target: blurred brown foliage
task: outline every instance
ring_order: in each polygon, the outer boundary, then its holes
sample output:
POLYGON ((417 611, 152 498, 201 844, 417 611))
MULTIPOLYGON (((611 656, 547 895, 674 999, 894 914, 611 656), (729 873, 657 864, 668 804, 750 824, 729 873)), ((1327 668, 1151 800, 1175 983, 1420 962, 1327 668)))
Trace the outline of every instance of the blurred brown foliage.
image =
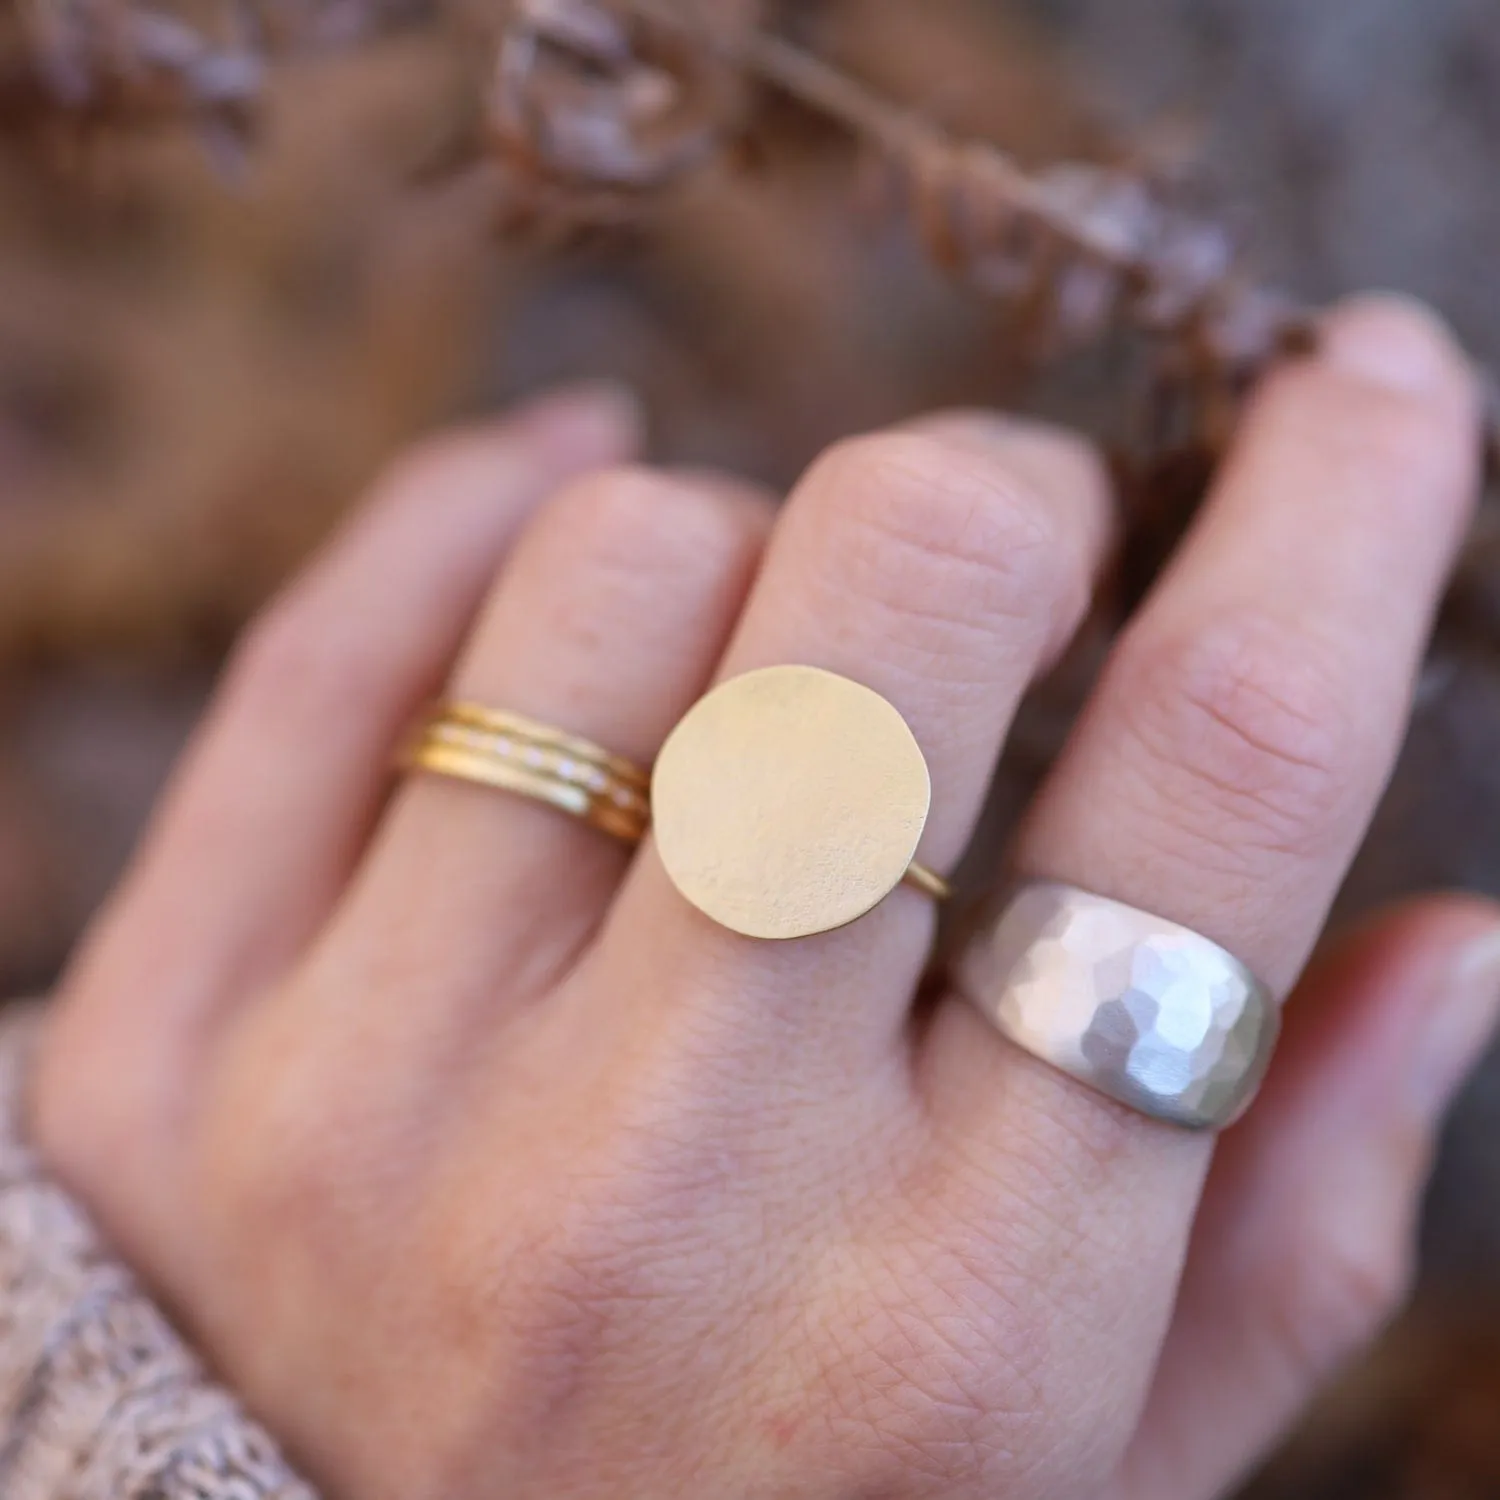
MULTIPOLYGON (((0 0, 0 970, 8 986, 46 982, 112 878, 236 628, 319 541, 390 454, 417 434, 571 375, 618 375, 647 395, 661 458, 729 464, 783 485, 830 438, 941 403, 1023 404, 1121 442, 1141 433, 1140 393, 1157 388, 1132 346, 1096 340, 1038 366, 1035 295, 986 296, 972 213, 956 214, 951 159, 893 174, 862 141, 782 97, 745 99, 743 71, 697 73, 670 54, 645 59, 684 83, 682 116, 641 71, 609 72, 612 104, 659 128, 649 151, 588 121, 569 149, 612 150, 613 171, 561 186, 516 148, 541 139, 525 74, 495 75, 495 51, 471 44, 490 19, 401 0, 282 0, 210 10, 198 0, 147 9, 75 0, 47 11, 50 73, 34 68, 38 0, 0 0), (41 88, 71 90, 73 131, 37 102, 41 88), (735 129, 754 103, 753 140, 735 129)), ((1060 162, 1109 163, 1108 183, 1210 183, 1215 214, 1272 281, 1309 306, 1361 284, 1398 284, 1438 301, 1490 365, 1500 364, 1500 306, 1491 284, 1500 231, 1500 16, 1482 0, 967 0, 766 0, 773 33, 911 107, 912 142, 990 141, 1039 182, 1060 162)), ((1432 1193, 1424 1291, 1410 1317, 1260 1483, 1266 1496, 1476 1497, 1500 1494, 1500 1068, 1490 1069, 1458 1114, 1432 1193)), ((1423 683, 1418 721, 1398 778, 1342 902, 1346 915, 1405 891, 1449 883, 1500 892, 1500 533, 1489 521, 1423 683)), ((976 870, 1050 759, 1089 672, 1087 651, 1032 703, 1003 766, 976 870)), ((1202 485, 1192 463, 1137 516, 1160 550, 1202 485)), ((697 15, 733 37, 762 9, 750 0, 716 0, 697 15)))

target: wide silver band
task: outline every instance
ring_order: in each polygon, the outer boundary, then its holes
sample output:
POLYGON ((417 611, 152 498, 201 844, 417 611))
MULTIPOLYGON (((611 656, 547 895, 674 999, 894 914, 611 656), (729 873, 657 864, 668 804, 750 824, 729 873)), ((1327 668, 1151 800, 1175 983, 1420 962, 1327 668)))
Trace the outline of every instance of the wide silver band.
POLYGON ((958 988, 1014 1043, 1096 1090, 1151 1117, 1194 1129, 1220 1129, 1232 1123, 1247 1108, 1263 1078, 1279 1032, 1279 1005, 1263 984, 1231 954, 1198 933, 1117 902, 1060 884, 1027 885, 970 938, 955 967, 958 988))

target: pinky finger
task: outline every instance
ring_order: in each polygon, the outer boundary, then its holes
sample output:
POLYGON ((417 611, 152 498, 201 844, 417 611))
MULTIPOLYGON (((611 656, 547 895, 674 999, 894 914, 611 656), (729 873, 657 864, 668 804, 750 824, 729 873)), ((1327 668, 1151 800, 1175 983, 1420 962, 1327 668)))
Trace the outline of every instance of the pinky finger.
POLYGON ((1286 1010, 1288 1031, 1266 1089, 1247 1122, 1224 1137, 1195 1229, 1178 1306, 1145 1415, 1111 1500, 1198 1500, 1221 1492, 1275 1440, 1343 1361, 1370 1339, 1398 1306, 1409 1280, 1416 1217, 1441 1120, 1491 1035, 1500 1007, 1500 910, 1478 899, 1447 897, 1412 902, 1367 925, 1317 963, 1286 1010))

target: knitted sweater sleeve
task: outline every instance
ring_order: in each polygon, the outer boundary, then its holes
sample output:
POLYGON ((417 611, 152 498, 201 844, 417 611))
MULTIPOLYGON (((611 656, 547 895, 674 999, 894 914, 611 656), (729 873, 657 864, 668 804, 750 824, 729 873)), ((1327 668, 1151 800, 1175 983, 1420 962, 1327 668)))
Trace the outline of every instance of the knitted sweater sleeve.
POLYGON ((7 1500, 315 1500, 314 1492, 295 1476, 269 1438, 212 1379, 126 1269, 111 1255, 81 1207, 47 1178, 23 1137, 21 1105, 26 1072, 39 1022, 36 1006, 0 1010, 0 1495, 7 1500))

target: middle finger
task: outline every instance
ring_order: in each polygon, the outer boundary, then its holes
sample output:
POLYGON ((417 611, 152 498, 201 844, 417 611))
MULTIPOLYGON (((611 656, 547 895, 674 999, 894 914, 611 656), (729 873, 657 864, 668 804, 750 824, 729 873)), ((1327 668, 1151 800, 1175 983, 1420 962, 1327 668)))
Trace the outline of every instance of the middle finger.
MULTIPOLYGON (((929 763, 934 799, 918 859, 943 873, 967 843, 1012 712, 1037 671, 1071 636, 1085 608, 1110 529, 1110 504, 1101 466, 1083 444, 1050 431, 977 415, 950 415, 841 445, 815 465, 789 501, 772 540, 763 572, 720 673, 724 679, 772 665, 803 665, 840 673, 883 695, 905 717, 929 763)), ((846 930, 779 944, 742 937, 716 925, 679 896, 652 847, 622 892, 594 960, 608 967, 609 985, 637 998, 624 1025, 666 1024, 690 1007, 695 1030, 725 1037, 732 1057, 758 1045, 763 1062, 789 1049, 813 1068, 837 1055, 862 1072, 872 1050, 892 1055, 933 934, 933 904, 909 889, 898 890, 873 914, 846 930)))

